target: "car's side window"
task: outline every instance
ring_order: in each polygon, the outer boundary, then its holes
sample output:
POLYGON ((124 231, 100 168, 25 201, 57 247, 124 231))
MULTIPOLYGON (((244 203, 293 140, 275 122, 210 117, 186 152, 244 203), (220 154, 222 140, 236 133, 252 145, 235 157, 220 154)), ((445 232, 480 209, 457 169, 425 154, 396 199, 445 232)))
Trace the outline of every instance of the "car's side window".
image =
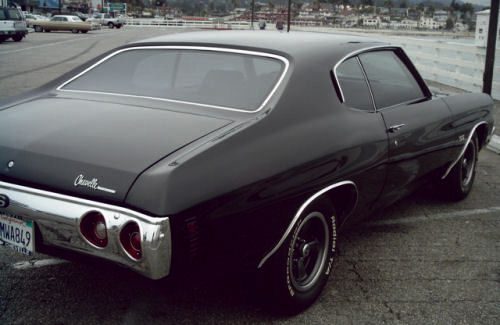
POLYGON ((353 57, 340 64, 335 71, 338 82, 346 104, 351 107, 363 110, 374 110, 369 88, 357 57, 353 57))
POLYGON ((400 59, 394 51, 390 50, 376 51, 360 54, 359 58, 368 79, 373 95, 376 106, 379 109, 424 98, 425 96, 420 86, 406 66, 400 59))

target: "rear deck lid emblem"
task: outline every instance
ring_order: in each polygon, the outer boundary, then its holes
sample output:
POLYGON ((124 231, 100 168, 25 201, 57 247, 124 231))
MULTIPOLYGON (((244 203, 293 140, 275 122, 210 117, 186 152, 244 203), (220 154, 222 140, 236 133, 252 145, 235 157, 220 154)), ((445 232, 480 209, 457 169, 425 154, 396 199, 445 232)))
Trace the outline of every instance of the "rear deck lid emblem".
POLYGON ((113 194, 117 192, 115 190, 100 186, 99 184, 99 180, 96 178, 89 179, 85 179, 85 177, 82 173, 75 178, 74 182, 74 186, 76 187, 83 186, 81 187, 86 187, 92 190, 97 190, 107 192, 113 194))

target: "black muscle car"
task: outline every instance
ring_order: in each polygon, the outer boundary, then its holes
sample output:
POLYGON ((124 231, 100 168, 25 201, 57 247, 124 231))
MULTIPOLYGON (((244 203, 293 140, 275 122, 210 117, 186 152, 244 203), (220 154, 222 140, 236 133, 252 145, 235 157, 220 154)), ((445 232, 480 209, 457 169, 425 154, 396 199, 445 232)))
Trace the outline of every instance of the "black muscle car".
POLYGON ((425 182, 441 186, 451 199, 464 199, 472 189, 478 152, 488 142, 493 132, 492 99, 486 94, 468 94, 435 98, 402 48, 359 37, 313 33, 229 32, 181 33, 130 44, 111 51, 33 92, 0 102, 0 241, 22 253, 71 251, 112 261, 157 280, 207 260, 236 264, 254 269, 269 301, 285 309, 298 311, 310 305, 321 294, 333 264, 338 233, 357 220, 403 197, 425 182))

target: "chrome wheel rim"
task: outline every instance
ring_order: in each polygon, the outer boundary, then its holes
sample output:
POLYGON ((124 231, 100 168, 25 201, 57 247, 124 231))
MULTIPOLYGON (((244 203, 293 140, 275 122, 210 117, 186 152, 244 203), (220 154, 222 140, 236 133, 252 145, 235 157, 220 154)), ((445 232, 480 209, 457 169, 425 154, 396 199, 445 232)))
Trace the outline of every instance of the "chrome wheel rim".
POLYGON ((318 212, 312 212, 303 221, 295 233, 290 247, 289 256, 289 271, 291 284, 298 291, 307 291, 316 284, 327 262, 329 235, 329 228, 324 215, 318 212))
POLYGON ((471 141, 467 147, 461 160, 461 164, 462 186, 467 187, 470 183, 472 179, 475 166, 476 162, 476 155, 475 144, 471 141))

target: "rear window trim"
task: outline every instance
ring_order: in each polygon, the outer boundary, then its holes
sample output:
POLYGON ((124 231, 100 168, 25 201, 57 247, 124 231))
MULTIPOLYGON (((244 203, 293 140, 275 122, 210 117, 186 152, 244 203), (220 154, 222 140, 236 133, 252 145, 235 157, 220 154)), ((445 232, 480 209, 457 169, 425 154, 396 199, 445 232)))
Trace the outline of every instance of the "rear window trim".
POLYGON ((115 96, 148 99, 176 103, 193 105, 210 108, 246 113, 254 113, 258 112, 264 108, 280 86, 288 71, 290 64, 288 59, 279 55, 263 52, 235 49, 219 47, 191 46, 136 46, 123 49, 113 52, 60 85, 60 86, 56 88, 57 91, 66 92, 94 94, 101 94, 115 96), (64 89, 64 87, 76 79, 113 57, 124 52, 136 50, 159 50, 157 49, 172 50, 185 50, 204 51, 230 53, 256 56, 270 58, 280 60, 284 65, 284 67, 279 78, 263 102, 255 110, 247 110, 236 108, 185 101, 163 98, 147 96, 123 94, 124 93, 107 92, 82 90, 64 89))

